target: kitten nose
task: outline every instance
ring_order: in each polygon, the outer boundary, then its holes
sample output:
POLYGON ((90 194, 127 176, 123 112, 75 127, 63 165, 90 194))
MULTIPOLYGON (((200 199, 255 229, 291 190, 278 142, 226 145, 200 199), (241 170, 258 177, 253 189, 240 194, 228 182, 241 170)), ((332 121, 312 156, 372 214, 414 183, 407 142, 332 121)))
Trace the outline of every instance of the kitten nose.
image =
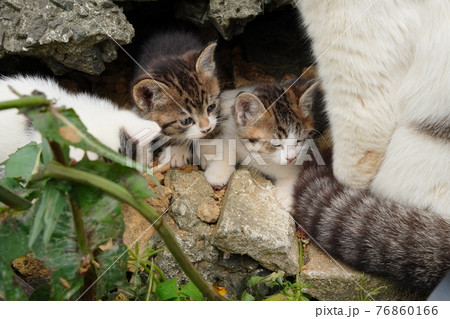
POLYGON ((205 128, 200 128, 201 133, 208 133, 211 129, 210 125, 209 127, 205 128))
POLYGON ((290 163, 295 160, 296 157, 292 157, 292 158, 287 157, 286 159, 288 163, 290 163))
POLYGON ((211 129, 211 125, 209 119, 206 117, 199 119, 199 121, 198 123, 201 133, 206 133, 210 131, 211 129))

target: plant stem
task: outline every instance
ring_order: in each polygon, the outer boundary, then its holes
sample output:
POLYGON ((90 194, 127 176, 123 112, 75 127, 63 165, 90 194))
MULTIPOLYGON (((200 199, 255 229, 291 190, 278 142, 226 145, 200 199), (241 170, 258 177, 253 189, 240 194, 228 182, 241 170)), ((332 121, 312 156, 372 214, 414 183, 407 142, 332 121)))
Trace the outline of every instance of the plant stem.
POLYGON ((23 97, 18 99, 1 102, 0 103, 0 110, 2 110, 14 108, 20 108, 34 106, 46 105, 50 105, 50 101, 45 97, 41 96, 26 96, 28 97, 23 97))
MULTIPOLYGON (((83 219, 83 214, 78 204, 76 190, 72 189, 69 193, 69 200, 76 234, 79 247, 81 252, 84 256, 80 266, 80 272, 83 268, 84 276, 84 292, 80 299, 88 301, 95 300, 96 294, 96 287, 97 275, 94 268, 91 264, 93 258, 91 252, 90 254, 89 242, 83 219)), ((67 165, 63 150, 59 144, 53 141, 48 141, 55 159, 62 167, 66 167, 67 165)))
POLYGON ((22 211, 27 209, 31 207, 33 205, 28 201, 26 200, 12 192, 2 186, 0 186, 0 202, 2 202, 11 208, 18 211, 22 211))
POLYGON ((77 169, 66 167, 56 162, 50 162, 44 169, 32 177, 32 182, 51 177, 52 178, 67 180, 96 187, 117 199, 128 204, 140 212, 155 228, 158 232, 176 261, 186 274, 208 300, 227 300, 216 292, 197 271, 188 259, 179 245, 175 237, 163 218, 150 206, 143 200, 136 199, 128 192, 126 188, 105 178, 86 172, 77 169))

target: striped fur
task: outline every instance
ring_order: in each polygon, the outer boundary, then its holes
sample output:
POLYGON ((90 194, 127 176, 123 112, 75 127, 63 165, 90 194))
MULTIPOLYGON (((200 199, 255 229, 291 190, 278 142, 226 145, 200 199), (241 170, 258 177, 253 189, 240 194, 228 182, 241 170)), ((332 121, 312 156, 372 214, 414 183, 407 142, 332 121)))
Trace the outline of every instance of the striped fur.
POLYGON ((132 84, 132 90, 133 98, 142 116, 155 121, 161 126, 163 134, 178 139, 184 140, 192 138, 211 138, 217 134, 214 121, 220 117, 220 110, 218 103, 218 98, 220 91, 218 79, 215 73, 214 51, 216 43, 205 46, 193 33, 178 31, 157 34, 148 40, 144 45, 138 62, 143 69, 137 68, 132 84), (207 134, 200 134, 196 136, 189 136, 189 132, 193 125, 199 125, 206 129, 209 125, 211 129, 207 134), (192 117, 193 122, 183 126, 182 121, 192 117), (208 111, 208 107, 215 106, 214 110, 208 111))
POLYGON ((450 220, 428 211, 402 206, 392 201, 378 198, 367 192, 344 186, 333 177, 331 166, 307 168, 299 177, 294 194, 294 218, 301 228, 330 255, 352 266, 364 271, 388 277, 405 286, 428 292, 437 284, 450 269, 450 220))

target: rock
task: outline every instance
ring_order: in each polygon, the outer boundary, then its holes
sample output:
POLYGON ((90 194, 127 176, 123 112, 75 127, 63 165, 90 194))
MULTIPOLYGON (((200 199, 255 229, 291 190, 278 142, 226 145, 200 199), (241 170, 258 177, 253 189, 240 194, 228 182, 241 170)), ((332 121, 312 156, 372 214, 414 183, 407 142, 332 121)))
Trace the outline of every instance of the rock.
POLYGON ((263 179, 255 180, 247 169, 239 169, 234 173, 229 182, 227 191, 223 200, 221 214, 213 236, 213 244, 222 250, 230 253, 248 255, 257 261, 266 268, 274 271, 282 270, 291 275, 296 274, 299 268, 298 258, 299 253, 294 221, 288 213, 284 212, 273 196, 274 187, 270 181, 263 179))
POLYGON ((309 286, 304 292, 319 300, 326 301, 340 301, 361 300, 361 291, 364 299, 380 301, 397 300, 424 300, 425 296, 418 296, 412 292, 400 287, 395 283, 387 279, 360 272, 340 262, 334 261, 314 244, 310 243, 306 247, 305 258, 306 262, 301 271, 300 276, 300 280, 309 286), (376 294, 372 295, 372 299, 366 295, 372 292, 378 289, 376 294))
POLYGON ((206 203, 202 203, 199 207, 197 211, 197 217, 204 222, 209 223, 216 223, 219 217, 220 213, 220 207, 216 205, 209 205, 206 203))
POLYGON ((263 12, 263 5, 262 1, 248 0, 241 1, 219 0, 211 0, 209 4, 209 10, 208 15, 210 20, 225 39, 230 40, 233 35, 237 35, 243 33, 245 25, 250 21, 263 12))
POLYGON ((55 74, 61 74, 73 69, 92 74, 100 74, 104 69, 104 63, 113 61, 117 56, 117 44, 129 44, 134 35, 134 30, 120 9, 111 0, 93 0, 85 2, 80 7, 80 2, 71 0, 43 0, 37 1, 15 0, 0 1, 0 25, 0 58, 7 54, 14 54, 32 56, 42 58, 55 74))
MULTIPOLYGON (((187 172, 179 170, 171 170, 166 173, 165 184, 171 188, 173 195, 169 212, 169 216, 165 216, 167 222, 172 229, 181 247, 198 271, 210 284, 223 287, 228 291, 228 297, 233 296, 239 298, 246 287, 247 280, 254 275, 267 275, 269 272, 263 268, 254 260, 247 256, 225 254, 211 244, 211 237, 216 225, 210 225, 201 221, 197 216, 200 207, 205 204, 209 207, 214 207, 218 198, 204 177, 202 172, 194 171, 187 172)), ((168 278, 179 278, 181 283, 187 283, 189 280, 179 267, 157 234, 152 237, 152 241, 156 243, 157 248, 163 248, 162 252, 157 255, 155 261, 168 278)))
POLYGON ((35 288, 44 283, 49 281, 51 277, 51 273, 49 268, 47 268, 43 261, 36 259, 33 254, 29 253, 28 255, 15 259, 12 263, 13 268, 16 270, 28 284, 35 288))
POLYGON ((192 1, 181 1, 177 4, 176 13, 177 17, 191 22, 197 25, 204 25, 208 23, 212 23, 223 37, 228 40, 237 35, 242 34, 246 25, 256 17, 274 9, 291 4, 290 0, 275 1, 269 0, 244 0, 240 1, 222 0, 196 0, 192 1))

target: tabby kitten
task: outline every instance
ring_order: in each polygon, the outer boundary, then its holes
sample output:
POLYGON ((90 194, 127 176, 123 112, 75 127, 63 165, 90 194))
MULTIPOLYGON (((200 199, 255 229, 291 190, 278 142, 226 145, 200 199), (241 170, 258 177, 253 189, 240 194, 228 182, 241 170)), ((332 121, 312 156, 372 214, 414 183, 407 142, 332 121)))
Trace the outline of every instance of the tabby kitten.
POLYGON ((163 151, 159 158, 159 164, 170 163, 172 167, 180 167, 192 160, 191 142, 195 139, 213 138, 219 133, 220 111, 218 100, 220 92, 219 82, 216 73, 216 66, 214 58, 216 43, 205 44, 194 34, 184 31, 173 31, 156 34, 145 43, 138 62, 141 67, 137 69, 132 83, 132 97, 142 117, 157 122, 161 128, 161 133, 170 137, 169 145, 163 151))
POLYGON ((367 192, 342 185, 334 177, 330 166, 315 167, 303 171, 295 188, 294 218, 301 228, 330 255, 361 270, 388 277, 407 287, 414 288, 424 293, 430 292, 450 269, 450 220, 429 211, 408 207, 386 199, 381 199, 367 192))
POLYGON ((306 140, 313 129, 313 117, 311 112, 315 94, 318 88, 318 82, 314 83, 303 83, 293 86, 286 91, 289 85, 284 85, 264 83, 252 86, 224 92, 221 96, 221 106, 225 114, 229 115, 229 119, 224 125, 224 131, 221 137, 224 143, 222 159, 210 161, 205 172, 206 179, 213 187, 218 188, 225 186, 235 169, 235 159, 239 162, 261 172, 275 182, 277 199, 286 209, 291 210, 293 186, 299 171, 301 171, 301 158, 297 158, 306 140))

